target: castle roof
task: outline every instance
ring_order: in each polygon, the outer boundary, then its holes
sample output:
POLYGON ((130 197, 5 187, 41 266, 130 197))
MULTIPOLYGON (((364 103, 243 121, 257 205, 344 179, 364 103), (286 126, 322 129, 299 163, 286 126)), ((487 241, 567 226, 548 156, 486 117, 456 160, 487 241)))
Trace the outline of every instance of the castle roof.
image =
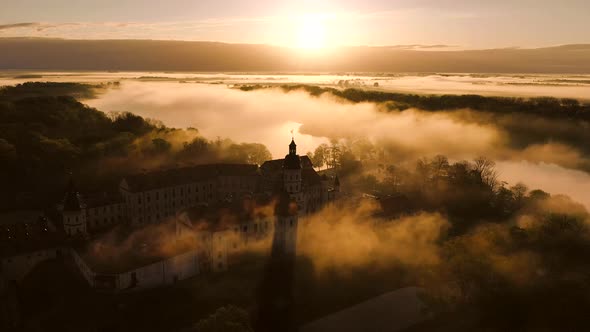
MULTIPOLYGON (((261 170, 264 175, 270 175, 274 173, 280 172, 283 168, 284 163, 285 159, 284 158, 280 159, 277 159, 266 161, 261 165, 261 170)), ((313 168, 313 164, 307 155, 299 156, 300 164, 302 169, 309 168, 313 168)))
POLYGON ((130 191, 135 192, 150 190, 167 187, 171 187, 185 184, 213 179, 219 176, 258 176, 258 166, 250 164, 207 164, 188 167, 156 171, 128 176, 124 179, 130 191))
POLYGON ((84 200, 87 208, 92 208, 104 206, 114 204, 122 203, 124 202, 123 198, 120 193, 113 193, 101 192, 85 195, 84 200))

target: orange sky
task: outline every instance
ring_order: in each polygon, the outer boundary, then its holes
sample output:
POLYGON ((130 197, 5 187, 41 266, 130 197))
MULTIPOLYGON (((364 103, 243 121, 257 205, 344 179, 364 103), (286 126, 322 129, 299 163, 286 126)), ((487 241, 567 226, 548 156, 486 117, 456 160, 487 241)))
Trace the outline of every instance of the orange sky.
POLYGON ((452 46, 457 49, 512 47, 535 47, 590 42, 587 32, 590 31, 590 1, 584 0, 512 0, 479 1, 457 0, 362 0, 318 1, 262 0, 254 1, 232 0, 201 1, 179 0, 160 1, 154 0, 52 0, 3 0, 0 12, 0 37, 28 36, 85 39, 162 39, 219 41, 235 43, 260 43, 316 49, 341 45, 398 45, 415 44, 452 46))

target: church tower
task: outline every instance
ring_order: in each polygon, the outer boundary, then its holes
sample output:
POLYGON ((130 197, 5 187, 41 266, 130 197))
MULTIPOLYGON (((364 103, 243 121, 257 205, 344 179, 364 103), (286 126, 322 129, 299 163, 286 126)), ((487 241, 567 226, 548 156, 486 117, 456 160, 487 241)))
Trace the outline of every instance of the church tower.
POLYGON ((283 189, 297 202, 300 211, 305 211, 303 204, 302 189, 302 178, 301 161, 296 149, 297 146, 293 138, 289 146, 289 154, 285 156, 283 164, 283 189))
POLYGON ((289 154, 285 156, 283 167, 283 177, 284 189, 290 194, 295 195, 301 191, 301 164, 299 155, 297 155, 295 143, 293 139, 289 145, 289 154))
POLYGON ((87 231, 86 208, 85 204, 82 201, 81 197, 76 188, 73 179, 70 179, 63 203, 62 212, 62 217, 65 233, 69 236, 82 236, 86 235, 87 231))

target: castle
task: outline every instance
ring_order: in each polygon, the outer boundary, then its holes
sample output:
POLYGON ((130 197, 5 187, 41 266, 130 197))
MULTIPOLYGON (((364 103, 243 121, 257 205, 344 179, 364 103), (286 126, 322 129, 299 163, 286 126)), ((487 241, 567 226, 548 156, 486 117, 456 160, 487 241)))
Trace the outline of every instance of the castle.
POLYGON ((150 172, 128 176, 121 180, 119 187, 119 197, 106 198, 85 203, 72 184, 68 188, 63 204, 60 209, 63 217, 64 231, 70 236, 82 235, 126 219, 132 224, 137 225, 161 222, 176 216, 179 211, 203 204, 209 204, 229 199, 235 199, 248 195, 275 195, 283 188, 297 203, 300 215, 314 212, 333 199, 339 190, 339 182, 337 177, 332 181, 316 172, 308 156, 298 156, 294 139, 289 145, 289 152, 284 158, 264 162, 261 166, 246 164, 211 164, 150 172))
POLYGON ((92 287, 117 290, 171 283, 205 271, 214 271, 228 269, 228 255, 248 244, 273 234, 273 246, 280 246, 278 252, 294 253, 296 249, 298 218, 318 210, 335 199, 340 189, 338 177, 332 179, 317 174, 308 156, 298 156, 296 143, 292 140, 285 158, 267 161, 260 166, 247 164, 212 164, 149 172, 128 176, 121 180, 118 195, 103 194, 83 196, 70 181, 63 200, 58 207, 60 220, 51 220, 50 225, 44 227, 45 233, 60 234, 59 239, 31 253, 21 251, 19 256, 2 259, 2 271, 19 271, 7 274, 8 279, 17 280, 35 264, 30 263, 30 256, 53 258, 65 253, 70 255, 82 274, 92 287), (74 249, 68 243, 72 241, 92 243, 93 233, 120 224, 128 225, 133 229, 141 229, 151 225, 169 225, 173 221, 170 231, 174 236, 174 249, 165 256, 153 253, 148 243, 142 243, 140 248, 132 248, 130 253, 121 253, 104 261, 97 261, 79 247, 74 249), (273 206, 272 212, 261 213, 259 208, 273 206))

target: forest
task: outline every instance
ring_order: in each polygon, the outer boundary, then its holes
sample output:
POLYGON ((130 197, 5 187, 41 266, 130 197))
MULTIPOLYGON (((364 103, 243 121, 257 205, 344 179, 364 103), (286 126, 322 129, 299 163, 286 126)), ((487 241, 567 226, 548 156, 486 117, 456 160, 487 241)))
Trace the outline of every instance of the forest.
MULTIPOLYGON (((483 156, 467 160, 454 160, 442 155, 397 161, 377 145, 367 140, 332 139, 308 154, 318 170, 340 174, 345 195, 338 205, 324 210, 302 222, 296 266, 294 324, 299 325, 380 294, 405 286, 419 286, 427 291, 423 299, 435 314, 433 319, 412 327, 410 331, 527 331, 552 330, 585 331, 590 327, 584 318, 590 306, 590 270, 587 263, 590 252, 590 216, 584 206, 565 196, 551 194, 519 183, 504 183, 492 159, 483 156)), ((130 113, 104 113, 83 104, 77 99, 100 92, 93 85, 51 84, 45 90, 42 84, 33 83, 0 90, 0 156, 2 167, 4 208, 54 204, 71 172, 87 190, 114 190, 121 176, 130 172, 195 163, 220 162, 260 163, 271 158, 266 146, 256 143, 237 143, 224 138, 207 139, 196 129, 174 129, 130 113)), ((185 327, 192 323, 197 331, 250 331, 256 304, 254 293, 263 274, 265 258, 258 253, 245 252, 245 262, 222 275, 201 276, 169 290, 158 289, 119 297, 92 293, 81 285, 73 292, 68 280, 53 280, 43 267, 24 282, 46 289, 38 295, 35 287, 23 295, 28 317, 34 317, 47 326, 64 326, 57 315, 43 316, 43 310, 26 304, 35 303, 42 297, 49 303, 56 303, 56 313, 66 309, 79 311, 80 324, 93 324, 107 330, 114 326, 141 327, 146 330, 185 327), (94 310, 104 313, 98 317, 89 313, 94 310)), ((453 97, 455 107, 466 107, 468 98, 453 97)), ((585 112, 586 105, 565 106, 562 100, 559 107, 574 107, 579 114, 585 112)), ((572 143, 588 134, 580 130, 571 138, 572 143)), ((534 102, 522 100, 524 109, 534 102)), ((574 120, 557 117, 552 121, 574 120)), ((530 116, 525 110, 514 112, 530 116)), ((575 121, 586 125, 583 117, 575 121)))
POLYGON ((147 119, 127 112, 107 114, 82 104, 77 98, 93 96, 106 87, 77 83, 27 83, 0 89, 0 161, 2 169, 2 208, 43 208, 56 202, 47 201, 47 197, 61 196, 71 173, 85 190, 100 191, 115 191, 122 175, 146 170, 183 165, 218 162, 259 163, 272 158, 265 145, 254 143, 237 143, 225 138, 208 139, 200 135, 198 130, 193 128, 183 129, 168 128, 157 120, 147 119))

